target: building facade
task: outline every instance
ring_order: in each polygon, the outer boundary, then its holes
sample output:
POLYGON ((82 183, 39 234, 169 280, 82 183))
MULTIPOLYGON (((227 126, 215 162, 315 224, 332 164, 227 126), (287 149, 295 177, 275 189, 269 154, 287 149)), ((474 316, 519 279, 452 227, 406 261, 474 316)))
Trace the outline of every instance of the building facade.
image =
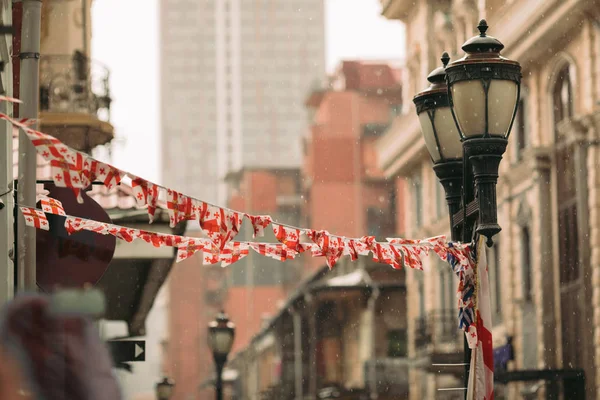
POLYGON ((161 0, 160 5, 162 152, 163 182, 173 188, 204 200, 224 204, 227 199, 227 188, 223 181, 227 174, 250 168, 298 168, 301 162, 299 135, 307 128, 302 103, 308 86, 324 79, 324 6, 322 0, 307 0, 251 2, 239 0, 161 0))
MULTIPOLYGON (((492 303, 494 346, 498 348, 509 343, 513 357, 496 357, 496 398, 572 398, 584 375, 587 398, 597 398, 600 381, 597 338, 600 331, 597 281, 600 276, 600 227, 598 219, 598 150, 600 83, 600 10, 597 3, 582 1, 495 0, 479 1, 425 1, 382 0, 384 17, 401 20, 407 27, 407 64, 405 109, 378 143, 379 162, 387 177, 406 179, 406 234, 413 238, 449 233, 444 196, 432 169, 411 98, 426 86, 426 75, 440 64, 441 53, 446 50, 453 59, 462 58, 461 44, 476 34, 478 19, 485 17, 490 27, 489 32, 505 45, 502 55, 520 62, 523 69, 522 93, 508 148, 501 165, 498 186, 498 215, 502 230, 488 254, 492 303)), ((407 276, 410 356, 418 359, 420 312, 431 312, 449 296, 450 308, 455 308, 454 291, 445 268, 430 265, 425 274, 410 270, 407 276)), ((410 398, 440 398, 445 395, 460 398, 463 394, 437 391, 453 380, 458 384, 463 377, 450 371, 429 370, 431 359, 423 366, 410 369, 411 388, 420 388, 410 398)))

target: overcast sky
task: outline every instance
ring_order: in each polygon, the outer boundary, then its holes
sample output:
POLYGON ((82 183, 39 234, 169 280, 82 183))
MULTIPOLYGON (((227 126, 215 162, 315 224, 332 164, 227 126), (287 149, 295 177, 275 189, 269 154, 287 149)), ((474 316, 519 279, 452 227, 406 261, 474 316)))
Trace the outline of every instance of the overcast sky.
MULTIPOLYGON (((92 57, 108 66, 111 71, 111 92, 113 99, 111 121, 115 127, 117 139, 114 148, 112 163, 116 166, 155 182, 169 186, 167 182, 159 182, 159 105, 158 90, 159 86, 158 27, 158 0, 98 0, 93 3, 92 16, 93 20, 92 57)), ((404 54, 404 28, 398 21, 389 21, 380 16, 380 0, 326 0, 326 61, 329 72, 343 59, 402 59, 404 54)))

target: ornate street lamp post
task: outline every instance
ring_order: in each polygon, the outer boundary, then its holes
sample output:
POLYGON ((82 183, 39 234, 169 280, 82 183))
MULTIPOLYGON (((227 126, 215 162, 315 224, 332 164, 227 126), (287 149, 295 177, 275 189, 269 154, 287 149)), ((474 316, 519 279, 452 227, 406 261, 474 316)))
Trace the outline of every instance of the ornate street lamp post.
POLYGON ((173 381, 166 377, 164 377, 162 381, 157 383, 155 387, 156 392, 156 396, 158 400, 169 400, 172 394, 175 385, 173 381))
POLYGON ((231 322, 229 320, 226 314, 222 311, 217 316, 215 320, 209 323, 208 328, 208 344, 213 354, 216 368, 216 382, 215 386, 216 390, 216 400, 222 400, 223 396, 223 391, 222 372, 233 343, 235 334, 235 325, 231 322))
MULTIPOLYGON (((508 143, 508 138, 515 118, 520 92, 521 70, 519 63, 502 57, 499 53, 505 46, 495 38, 485 35, 488 28, 486 20, 481 20, 478 26, 480 34, 468 40, 462 47, 467 55, 449 64, 448 53, 442 55, 443 67, 437 68, 428 76, 431 86, 415 96, 414 101, 427 148, 434 164, 433 168, 445 191, 449 210, 452 241, 473 242, 476 235, 486 236, 489 248, 493 243, 492 237, 502 229, 497 222, 496 187, 499 165, 508 143)), ((470 352, 465 339, 465 388, 468 383, 470 352)))

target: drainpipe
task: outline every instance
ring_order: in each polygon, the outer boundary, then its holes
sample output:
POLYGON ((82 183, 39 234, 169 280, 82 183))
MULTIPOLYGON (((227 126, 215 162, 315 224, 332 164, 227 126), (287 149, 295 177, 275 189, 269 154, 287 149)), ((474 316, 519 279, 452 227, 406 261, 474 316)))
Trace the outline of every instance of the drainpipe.
POLYGON ((301 316, 298 311, 298 310, 291 306, 290 311, 293 318, 294 342, 294 365, 295 387, 295 400, 303 400, 303 389, 302 378, 303 374, 302 361, 302 347, 301 349, 302 342, 301 331, 302 325, 301 316))
POLYGON ((371 317, 371 335, 370 339, 371 361, 371 365, 369 369, 370 393, 370 399, 377 399, 378 397, 376 381, 377 378, 376 373, 376 329, 376 304, 381 292, 379 286, 372 280, 367 271, 364 271, 365 280, 372 289, 371 295, 369 298, 367 307, 371 317))
MULTIPOLYGON (((20 106, 19 117, 37 119, 39 102, 39 68, 40 46, 41 12, 42 0, 22 0, 22 22, 20 60, 20 99, 24 102, 20 106)), ((18 285, 19 291, 27 290, 36 291, 36 230, 26 226, 23 217, 18 217, 18 224, 18 285)), ((26 135, 22 132, 19 137, 18 204, 30 207, 35 207, 36 201, 36 180, 37 158, 36 150, 26 135)), ((37 130, 37 122, 30 127, 37 130)))

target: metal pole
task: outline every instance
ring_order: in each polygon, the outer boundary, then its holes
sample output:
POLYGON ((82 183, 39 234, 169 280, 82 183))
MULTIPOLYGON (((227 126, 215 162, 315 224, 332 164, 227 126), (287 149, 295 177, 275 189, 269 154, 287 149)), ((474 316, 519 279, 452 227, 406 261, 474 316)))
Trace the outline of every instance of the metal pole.
POLYGON ((82 51, 87 60, 90 56, 88 48, 88 19, 87 4, 88 0, 82 0, 81 10, 82 16, 82 41, 83 39, 82 47, 82 51))
MULTIPOLYGON (((39 66, 41 11, 42 0, 22 0, 23 15, 22 20, 20 63, 20 99, 24 102, 20 107, 19 118, 38 118, 39 94, 39 66)), ((24 220, 21 216, 18 220, 20 234, 18 238, 18 290, 36 290, 36 230, 25 226, 24 220)), ((18 176, 20 184, 18 196, 18 202, 23 205, 34 206, 36 201, 36 168, 37 154, 34 147, 26 136, 22 134, 19 137, 19 171, 18 176)), ((37 130, 37 123, 31 127, 37 130)))
MULTIPOLYGON (((0 306, 10 301, 14 294, 14 241, 13 232, 14 222, 13 209, 14 205, 13 194, 13 150, 12 125, 5 121, 0 126, 0 258, 0 306)), ((12 37, 4 33, 0 37, 0 55, 3 63, 0 75, 0 94, 12 96, 12 65, 9 52, 12 42, 12 37)), ((2 18, 0 22, 5 26, 12 24, 12 2, 2 2, 2 18)), ((1 102, 0 111, 7 115, 12 115, 12 105, 8 102, 1 102)))
POLYGON ((215 387, 216 395, 216 400, 222 400, 223 398, 223 387, 222 374, 225 361, 226 360, 216 360, 216 383, 215 387))

